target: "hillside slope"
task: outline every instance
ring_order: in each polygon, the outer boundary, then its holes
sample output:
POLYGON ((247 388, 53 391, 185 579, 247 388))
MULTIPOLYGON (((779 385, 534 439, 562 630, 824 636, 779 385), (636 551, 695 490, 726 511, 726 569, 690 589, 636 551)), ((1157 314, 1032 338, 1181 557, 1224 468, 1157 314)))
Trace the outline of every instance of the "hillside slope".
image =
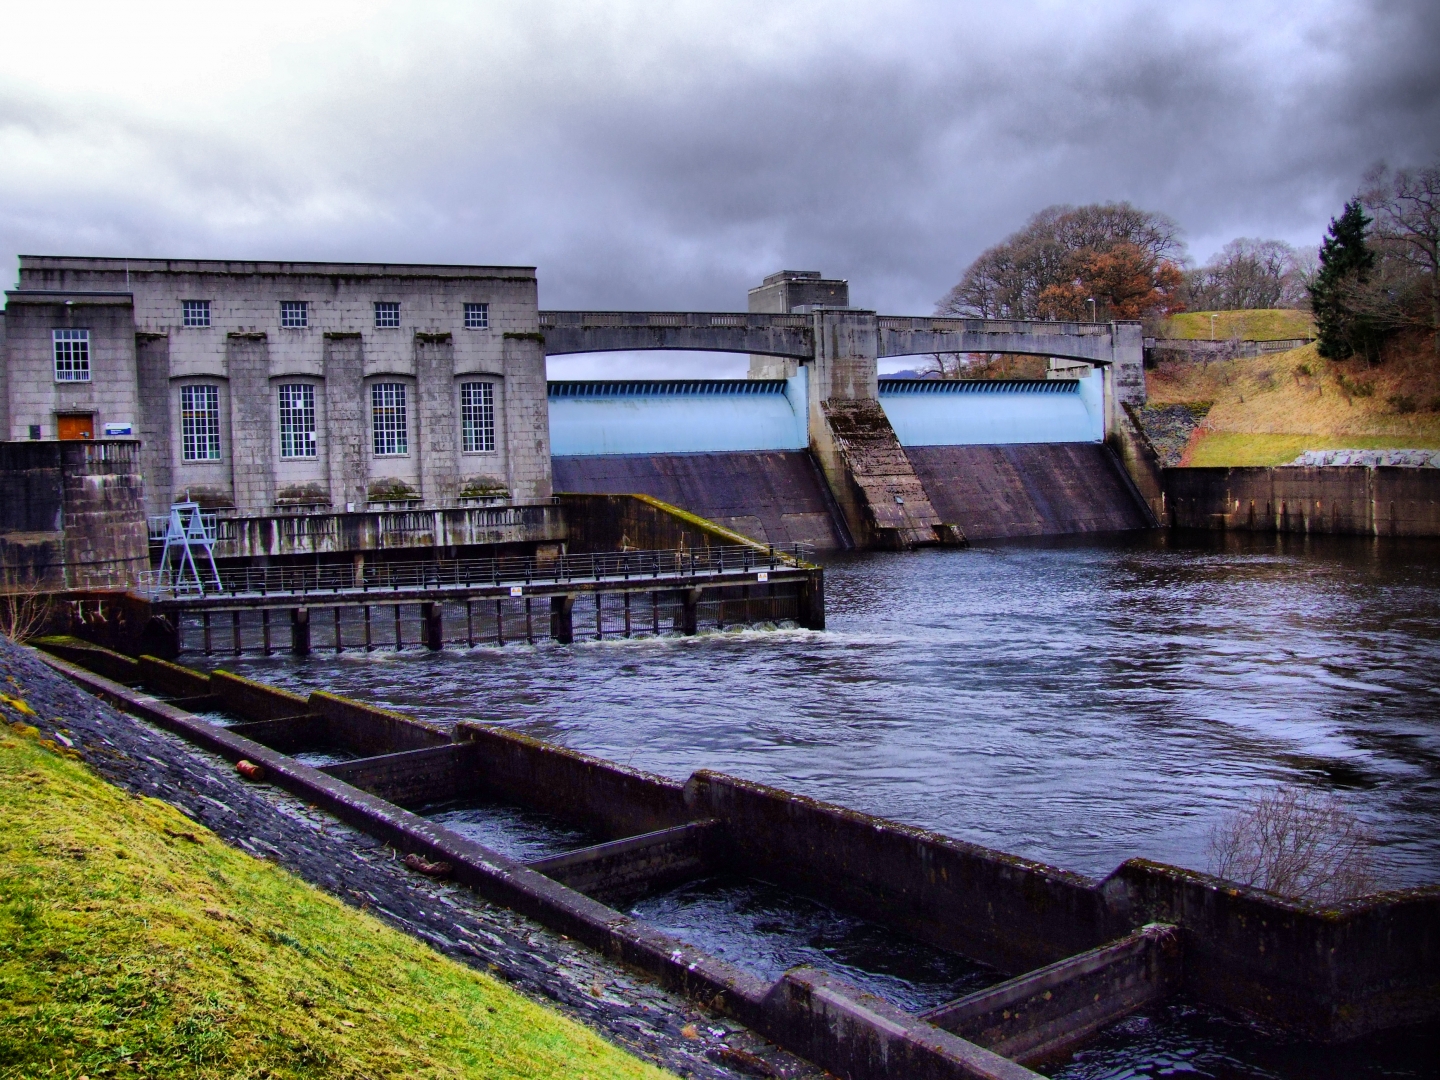
POLYGON ((1287 352, 1221 362, 1169 361, 1146 374, 1150 408, 1185 405, 1201 420, 1191 435, 1180 465, 1271 465, 1287 463, 1307 449, 1440 448, 1440 376, 1431 354, 1424 347, 1395 356, 1373 369, 1361 361, 1338 363, 1320 359, 1313 344, 1287 352))

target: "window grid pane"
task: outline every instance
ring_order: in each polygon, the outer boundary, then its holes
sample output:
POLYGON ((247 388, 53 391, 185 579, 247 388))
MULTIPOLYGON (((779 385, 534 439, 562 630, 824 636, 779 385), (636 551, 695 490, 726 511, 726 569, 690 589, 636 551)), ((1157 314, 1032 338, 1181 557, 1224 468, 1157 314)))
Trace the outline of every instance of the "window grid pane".
POLYGON ((468 453, 495 451, 495 437, 493 384, 489 382, 470 382, 461 385, 462 451, 468 453))
POLYGON ((375 323, 376 328, 398 328, 400 324, 400 302, 376 302, 374 305, 375 323))
POLYGON ((209 385, 181 387, 182 456, 185 461, 220 460, 220 433, 218 387, 209 385))
POLYGON ((281 324, 283 328, 306 328, 308 324, 308 302, 302 301, 281 301, 281 324))
POLYGON ((58 329, 53 331, 54 377, 56 382, 90 382, 89 330, 58 329))
POLYGON ((408 444, 406 414, 406 388, 404 384, 392 383, 378 383, 372 385, 372 409, 373 453, 378 456, 404 455, 408 453, 408 444))
POLYGON ((207 327, 211 326, 210 301, 206 300, 184 300, 182 304, 183 308, 183 325, 187 327, 207 327))
POLYGON ((284 384, 279 387, 279 406, 281 458, 313 458, 317 457, 315 399, 314 386, 310 384, 284 384))
POLYGON ((465 325, 466 329, 488 329, 488 303, 464 303, 465 325))

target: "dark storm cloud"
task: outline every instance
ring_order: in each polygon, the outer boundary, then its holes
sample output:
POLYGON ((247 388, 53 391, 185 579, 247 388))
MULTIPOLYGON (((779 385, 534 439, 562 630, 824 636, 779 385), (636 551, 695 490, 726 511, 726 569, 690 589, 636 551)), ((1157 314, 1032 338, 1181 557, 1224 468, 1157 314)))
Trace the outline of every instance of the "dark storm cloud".
POLYGON ((199 125, 165 111, 0 91, 0 134, 49 163, 60 150, 90 143, 109 149, 84 161, 92 175, 52 184, 28 183, 22 165, 0 165, 0 250, 537 263, 547 306, 739 307, 747 286, 778 267, 812 268, 851 278, 853 302, 899 311, 927 311, 973 257, 1048 203, 1122 199, 1175 216, 1201 256, 1240 233, 1312 243, 1371 162, 1427 159, 1440 150, 1440 18, 1431 4, 1333 5, 1296 10, 1248 5, 1187 12, 1153 6, 1093 9, 1015 8, 1003 17, 981 8, 918 4, 879 8, 663 8, 536 8, 522 19, 490 13, 482 35, 462 11, 390 44, 354 39, 316 67, 310 47, 280 49, 252 95, 215 106, 230 123, 199 125))

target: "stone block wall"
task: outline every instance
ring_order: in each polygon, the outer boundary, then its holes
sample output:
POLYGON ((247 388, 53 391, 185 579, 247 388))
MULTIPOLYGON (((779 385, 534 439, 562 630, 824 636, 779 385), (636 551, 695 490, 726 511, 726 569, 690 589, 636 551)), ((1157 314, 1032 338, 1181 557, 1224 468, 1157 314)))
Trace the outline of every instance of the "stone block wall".
POLYGON ((372 486, 388 489, 402 482, 424 505, 452 505, 466 490, 508 491, 513 501, 544 500, 550 489, 545 383, 533 268, 24 257, 21 261, 19 290, 8 294, 7 394, 10 438, 28 437, 30 424, 41 423, 42 437, 54 438, 56 409, 95 409, 97 426, 110 418, 133 421, 148 443, 144 463, 156 511, 187 491, 202 502, 265 515, 279 504, 316 503, 363 509, 372 486), (181 438, 180 389, 195 382, 216 385, 221 398, 221 460, 184 460, 181 438), (48 332, 82 303, 92 328, 92 383, 80 390, 54 383, 48 332), (316 456, 284 459, 279 440, 278 385, 308 382, 316 387, 316 456), (406 384, 407 453, 374 455, 368 384, 378 380, 406 384), (494 450, 466 454, 460 444, 459 383, 472 378, 494 384, 496 440, 494 450), (209 301, 209 326, 185 326, 185 300, 209 301), (306 302, 306 326, 282 326, 282 301, 306 302), (465 304, 487 304, 487 325, 466 327, 465 304), (398 325, 377 326, 376 304, 398 304, 398 325), (98 308, 114 308, 101 341, 98 308))
POLYGON ((144 486, 140 471, 139 443, 131 441, 103 441, 89 442, 22 441, 0 443, 0 559, 7 579, 0 586, 35 585, 48 589, 120 587, 134 584, 140 572, 149 568, 148 536, 146 531, 144 486))
POLYGON ((9 428, 4 437, 14 439, 31 438, 33 425, 39 429, 39 438, 57 438, 57 417, 66 414, 91 414, 97 439, 107 422, 139 423, 139 407, 135 350, 136 344, 132 300, 128 294, 63 291, 25 293, 12 291, 6 294, 4 351, 9 428), (66 383, 55 380, 53 332, 60 329, 88 329, 90 379, 66 383))

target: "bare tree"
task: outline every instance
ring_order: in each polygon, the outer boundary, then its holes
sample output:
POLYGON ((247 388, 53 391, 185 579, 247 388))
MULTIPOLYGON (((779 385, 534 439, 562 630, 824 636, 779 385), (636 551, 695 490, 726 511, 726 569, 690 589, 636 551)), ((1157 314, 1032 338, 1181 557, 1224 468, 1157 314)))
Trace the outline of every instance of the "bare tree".
POLYGON ((0 634, 14 642, 24 642, 45 628, 52 610, 51 595, 41 588, 33 573, 20 568, 12 558, 6 558, 0 565, 0 634))
MULTIPOLYGON (((1404 169, 1392 173, 1384 166, 1375 167, 1365 178, 1364 203, 1375 215, 1375 237, 1382 247, 1382 263, 1386 256, 1411 268, 1420 288, 1410 290, 1425 312, 1425 321, 1434 336, 1434 350, 1440 355, 1440 286, 1440 163, 1420 168, 1404 169)), ((1402 310, 1405 306, 1405 290, 1392 284, 1390 299, 1402 310)), ((1392 273, 1392 279, 1404 276, 1392 273)))
POLYGON ((1220 877, 1280 895, 1323 903, 1336 902, 1375 891, 1376 883, 1372 852, 1373 840, 1363 824, 1332 795, 1289 785, 1261 795, 1244 808, 1230 815, 1210 833, 1209 856, 1211 871, 1220 877))
POLYGON ((1203 267, 1187 272, 1182 294, 1187 310, 1198 311, 1300 307, 1307 301, 1305 267, 1295 249, 1282 241, 1242 238, 1230 242, 1203 267))

